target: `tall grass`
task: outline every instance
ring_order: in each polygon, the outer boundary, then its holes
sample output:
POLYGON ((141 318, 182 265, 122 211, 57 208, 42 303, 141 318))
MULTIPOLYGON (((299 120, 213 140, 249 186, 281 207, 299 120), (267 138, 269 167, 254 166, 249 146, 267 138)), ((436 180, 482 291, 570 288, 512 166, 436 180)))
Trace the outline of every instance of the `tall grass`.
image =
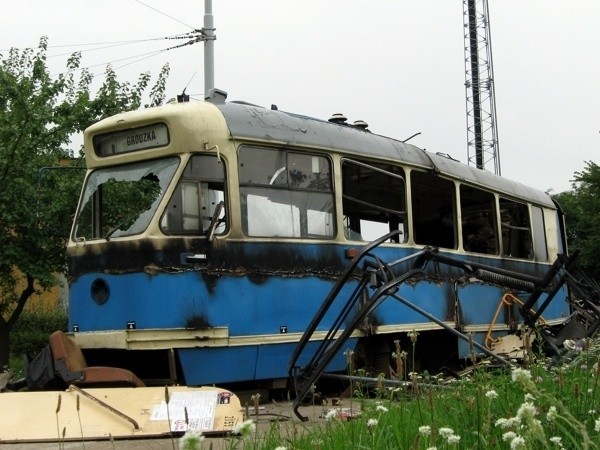
MULTIPOLYGON (((470 376, 445 385, 438 377, 422 376, 418 395, 411 389, 379 389, 375 398, 358 397, 352 401, 360 407, 361 414, 355 419, 343 421, 332 407, 327 413, 329 419, 307 427, 297 422, 272 424, 266 432, 226 440, 223 448, 264 449, 416 449, 600 449, 600 344, 587 342, 585 350, 574 353, 559 365, 540 359, 524 368, 490 370, 480 366, 470 376), (439 388, 429 386, 438 383, 439 388)), ((200 444, 208 449, 211 444, 208 438, 200 444)))

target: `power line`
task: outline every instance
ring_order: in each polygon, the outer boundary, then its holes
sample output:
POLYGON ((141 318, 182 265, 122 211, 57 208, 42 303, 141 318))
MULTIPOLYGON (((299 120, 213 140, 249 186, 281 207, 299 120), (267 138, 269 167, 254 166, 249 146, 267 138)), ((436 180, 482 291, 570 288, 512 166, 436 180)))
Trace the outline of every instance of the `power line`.
POLYGON ((133 0, 140 4, 153 10, 158 13, 175 21, 193 30, 196 28, 194 27, 193 27, 159 10, 139 0, 133 0))
MULTIPOLYGON (((78 68, 79 71, 93 68, 103 66, 111 65, 119 62, 131 60, 135 58, 136 59, 125 64, 124 64, 113 67, 113 70, 117 70, 130 65, 168 51, 201 42, 204 36, 201 30, 196 30, 193 32, 187 33, 183 35, 179 35, 162 38, 165 39, 187 39, 187 41, 182 43, 158 50, 126 57, 105 62, 78 68)), ((101 73, 92 74, 93 78, 102 74, 101 73)))
MULTIPOLYGON (((103 50, 111 48, 120 47, 128 45, 150 42, 158 40, 163 40, 168 38, 157 38, 153 39, 149 39, 132 41, 117 42, 113 42, 90 44, 82 44, 70 46, 59 46, 64 48, 75 47, 80 47, 83 45, 103 45, 101 46, 84 50, 79 50, 80 53, 87 53, 99 50, 103 50)), ((48 54, 48 58, 52 58, 72 55, 73 51, 68 52, 58 53, 57 54, 49 55, 48 54)), ((51 48, 57 48, 55 47, 48 47, 51 48)))
MULTIPOLYGON (((127 45, 143 43, 155 41, 192 38, 195 33, 186 33, 170 36, 166 36, 142 39, 119 41, 92 42, 88 43, 65 44, 53 45, 48 45, 47 49, 71 48, 75 48, 77 49, 82 47, 99 45, 103 47, 93 48, 79 51, 82 53, 86 52, 127 45)), ((34 47, 15 47, 4 49, 0 49, 0 52, 7 52, 13 49, 19 50, 20 51, 28 49, 34 49, 39 48, 36 46, 34 47)), ((48 58, 60 56, 70 55, 74 52, 67 52, 53 55, 48 55, 48 58)))
MULTIPOLYGON (((65 44, 48 46, 47 49, 62 48, 73 48, 78 49, 72 52, 64 52, 51 55, 47 55, 47 58, 54 58, 64 56, 69 56, 75 53, 86 53, 99 50, 103 50, 121 46, 144 43, 162 40, 174 40, 185 39, 186 42, 158 50, 134 55, 122 58, 78 68, 78 71, 86 70, 102 66, 110 65, 124 61, 133 60, 127 63, 113 67, 114 71, 130 65, 168 51, 185 46, 191 45, 203 41, 206 37, 204 30, 198 29, 167 14, 139 0, 133 0, 138 3, 158 13, 191 29, 191 32, 176 35, 152 38, 120 41, 95 42, 89 43, 65 44), (87 47, 90 46, 96 46, 98 47, 82 50, 78 50, 82 47, 87 47)), ((15 48, 20 51, 31 48, 28 47, 24 48, 15 48)), ((102 74, 98 73, 96 74, 91 74, 92 78, 102 74)), ((11 49, 4 50, 0 49, 0 52, 10 51, 11 49)))

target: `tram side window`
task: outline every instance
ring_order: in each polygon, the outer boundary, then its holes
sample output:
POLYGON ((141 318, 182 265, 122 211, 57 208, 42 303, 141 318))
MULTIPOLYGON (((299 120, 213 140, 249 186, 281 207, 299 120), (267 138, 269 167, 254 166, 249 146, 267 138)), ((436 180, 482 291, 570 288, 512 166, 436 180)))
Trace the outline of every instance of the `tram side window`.
POLYGON ((532 227, 534 239, 534 253, 536 261, 548 261, 548 253, 546 237, 546 230, 543 212, 542 208, 535 206, 531 206, 532 218, 532 227))
POLYGON ((394 237, 394 242, 406 242, 405 224, 406 216, 405 200, 406 194, 404 173, 402 168, 389 165, 359 162, 359 161, 346 160, 342 163, 344 232, 346 239, 350 240, 371 241, 380 237, 392 231, 399 230, 403 233, 394 237))
POLYGON ((507 257, 531 259, 533 255, 531 232, 528 209, 526 204, 519 203, 508 199, 500 198, 499 203, 502 240, 502 255, 507 257))
POLYGON ((498 242, 496 225, 495 202, 494 194, 465 185, 461 185, 460 190, 460 201, 462 221, 462 232, 463 246, 466 251, 488 254, 498 254, 498 242))
POLYGON ((453 249, 457 247, 456 221, 455 210, 455 190, 453 182, 425 172, 412 171, 411 179, 412 217, 415 243, 453 249))
POLYGON ((239 153, 239 169, 242 222, 243 231, 247 236, 262 237, 312 238, 332 238, 335 233, 333 185, 331 177, 331 165, 326 157, 283 150, 248 147, 241 147, 239 153))
POLYGON ((201 235, 207 233, 214 215, 218 214, 215 220, 219 219, 214 232, 219 235, 226 230, 225 215, 225 176, 224 163, 214 156, 210 155, 195 155, 190 158, 164 213, 161 222, 161 228, 165 234, 184 234, 201 235), (223 208, 216 209, 222 201, 223 208))

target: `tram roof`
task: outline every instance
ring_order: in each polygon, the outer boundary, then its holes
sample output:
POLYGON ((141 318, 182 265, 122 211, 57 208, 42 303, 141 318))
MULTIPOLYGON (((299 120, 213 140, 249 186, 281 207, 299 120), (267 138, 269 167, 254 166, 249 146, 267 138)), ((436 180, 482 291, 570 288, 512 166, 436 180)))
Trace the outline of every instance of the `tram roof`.
POLYGON ((554 204, 547 194, 538 190, 480 169, 474 168, 447 157, 425 151, 413 145, 394 139, 376 134, 349 124, 340 124, 301 115, 239 102, 228 102, 215 104, 224 116, 232 138, 257 140, 293 146, 320 148, 335 150, 352 156, 374 158, 401 162, 411 166, 425 169, 494 190, 509 195, 554 208, 554 204))

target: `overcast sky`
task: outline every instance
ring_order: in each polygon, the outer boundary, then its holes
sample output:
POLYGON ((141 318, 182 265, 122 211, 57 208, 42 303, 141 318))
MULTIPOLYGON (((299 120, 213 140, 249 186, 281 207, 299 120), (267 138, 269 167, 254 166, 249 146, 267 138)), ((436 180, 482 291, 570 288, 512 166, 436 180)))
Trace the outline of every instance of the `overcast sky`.
MULTIPOLYGON (((241 100, 325 119, 339 111, 351 121, 363 119, 373 132, 402 140, 419 131, 423 133, 410 142, 429 151, 446 153, 463 162, 467 162, 464 71, 463 1, 454 0, 213 0, 216 37, 215 86, 228 92, 230 100, 241 100)), ((583 169, 586 161, 600 162, 600 87, 600 0, 489 0, 502 176, 540 189, 558 192, 570 189, 574 173, 583 169)), ((153 54, 183 41, 153 40, 138 44, 114 45, 104 43, 159 38, 181 34, 203 26, 204 2, 200 0, 95 0, 3 0, 0 21, 0 52, 4 55, 9 47, 35 47, 41 36, 49 36, 49 64, 54 74, 63 70, 68 53, 83 50, 83 64, 101 79, 106 63, 111 61, 121 81, 134 81, 140 72, 149 71, 155 77, 166 61, 171 66, 167 95, 172 98, 187 86, 187 93, 203 98, 203 43, 153 54)))

